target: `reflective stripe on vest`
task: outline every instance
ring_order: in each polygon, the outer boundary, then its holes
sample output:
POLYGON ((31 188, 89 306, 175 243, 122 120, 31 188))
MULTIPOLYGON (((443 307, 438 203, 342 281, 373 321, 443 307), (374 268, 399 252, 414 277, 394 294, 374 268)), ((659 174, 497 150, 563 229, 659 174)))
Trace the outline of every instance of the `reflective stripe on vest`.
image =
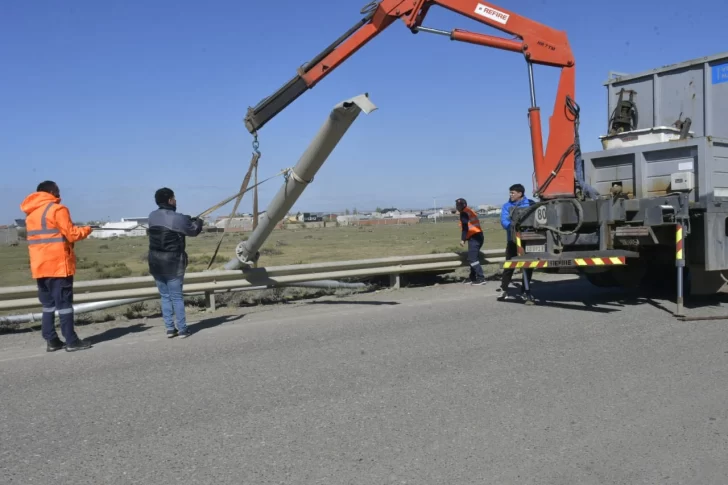
POLYGON ((46 207, 41 217, 41 230, 31 230, 27 231, 28 244, 30 245, 34 244, 57 243, 63 243, 67 242, 66 238, 56 229, 49 229, 47 226, 47 214, 50 208, 55 202, 50 202, 46 207), (30 237, 41 235, 53 235, 58 237, 30 240, 30 237))
POLYGON ((481 226, 477 214, 473 210, 468 207, 467 206, 464 210, 469 216, 467 235, 469 237, 477 233, 482 232, 481 226))

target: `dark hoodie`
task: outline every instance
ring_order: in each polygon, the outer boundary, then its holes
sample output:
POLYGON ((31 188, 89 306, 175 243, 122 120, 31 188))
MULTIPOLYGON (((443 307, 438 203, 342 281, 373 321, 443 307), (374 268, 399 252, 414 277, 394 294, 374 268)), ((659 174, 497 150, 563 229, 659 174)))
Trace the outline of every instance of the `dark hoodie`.
POLYGON ((148 234, 149 238, 149 248, 148 261, 150 274, 155 277, 171 278, 180 277, 184 275, 188 262, 188 257, 186 251, 186 236, 195 237, 201 232, 203 224, 201 220, 193 219, 189 216, 176 213, 176 207, 164 203, 156 210, 150 213, 148 234))

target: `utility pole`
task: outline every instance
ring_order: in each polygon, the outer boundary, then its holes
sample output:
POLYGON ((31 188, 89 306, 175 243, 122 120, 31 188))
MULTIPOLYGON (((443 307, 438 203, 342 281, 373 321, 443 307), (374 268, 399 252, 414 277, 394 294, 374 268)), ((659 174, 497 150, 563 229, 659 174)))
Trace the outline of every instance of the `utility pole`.
POLYGON ((439 197, 443 197, 442 195, 438 195, 433 197, 433 206, 434 218, 436 224, 437 222, 437 216, 436 199, 439 197))

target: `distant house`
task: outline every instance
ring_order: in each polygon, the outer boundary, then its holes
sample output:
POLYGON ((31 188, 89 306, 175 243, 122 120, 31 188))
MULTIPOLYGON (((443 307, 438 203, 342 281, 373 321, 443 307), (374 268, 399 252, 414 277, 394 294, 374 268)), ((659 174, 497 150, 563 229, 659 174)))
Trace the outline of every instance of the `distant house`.
POLYGON ((405 212, 395 209, 394 210, 383 212, 383 217, 386 218, 400 219, 407 218, 419 218, 416 214, 412 212, 405 212))
POLYGON ((15 225, 11 226, 4 225, 0 227, 0 245, 9 245, 14 246, 19 244, 19 240, 18 229, 15 225))
POLYGON ((323 221, 323 214, 319 213, 313 213, 305 212, 297 214, 297 221, 305 223, 306 222, 318 222, 323 221))
POLYGON ((140 224, 134 221, 123 221, 121 222, 108 222, 93 230, 93 231, 89 237, 105 239, 103 238, 124 237, 135 237, 146 236, 148 227, 146 224, 140 224))
POLYGON ((146 217, 133 217, 121 218, 121 222, 135 222, 139 224, 147 224, 148 226, 148 220, 149 218, 145 216, 146 217))
POLYGON ((500 206, 488 205, 482 205, 478 206, 478 214, 483 216, 490 215, 500 215, 501 211, 501 207, 500 206))
POLYGON ((341 225, 349 225, 356 224, 362 217, 358 215, 341 215, 337 216, 336 221, 337 222, 341 225))
POLYGON ((246 216, 240 217, 236 217, 232 218, 227 217, 221 218, 216 221, 214 225, 217 229, 225 229, 227 225, 227 231, 231 232, 250 231, 252 230, 253 220, 252 216, 246 216))

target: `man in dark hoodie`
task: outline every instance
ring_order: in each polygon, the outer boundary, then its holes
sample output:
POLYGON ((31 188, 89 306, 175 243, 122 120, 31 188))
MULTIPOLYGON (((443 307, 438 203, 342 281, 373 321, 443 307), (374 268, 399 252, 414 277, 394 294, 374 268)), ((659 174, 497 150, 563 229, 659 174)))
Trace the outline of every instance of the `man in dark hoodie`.
POLYGON ((159 208, 149 214, 149 249, 148 258, 149 272, 154 278, 160 293, 163 318, 165 324, 167 337, 171 338, 176 336, 185 337, 189 336, 189 331, 186 324, 186 318, 183 295, 183 284, 186 268, 188 264, 188 256, 186 252, 186 236, 195 237, 202 231, 203 221, 186 215, 176 213, 176 201, 174 192, 170 189, 165 187, 156 191, 154 199, 159 208), (173 316, 177 318, 176 329, 173 316))

